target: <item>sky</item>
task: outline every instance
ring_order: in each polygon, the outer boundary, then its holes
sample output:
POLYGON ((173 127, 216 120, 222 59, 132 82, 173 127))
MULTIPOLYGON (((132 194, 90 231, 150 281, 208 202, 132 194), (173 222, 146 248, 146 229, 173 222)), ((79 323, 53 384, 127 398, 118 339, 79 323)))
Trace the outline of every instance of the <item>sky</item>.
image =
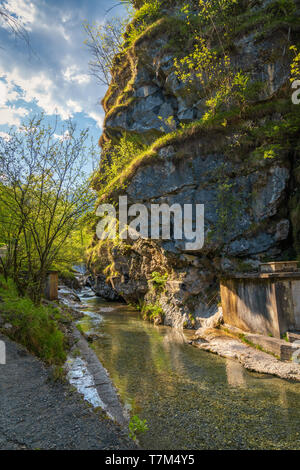
POLYGON ((82 26, 84 21, 101 23, 111 16, 119 16, 125 13, 121 6, 117 6, 110 12, 106 12, 113 6, 119 4, 116 0, 0 0, 0 4, 22 23, 28 34, 29 44, 14 35, 4 24, 0 22, 0 136, 4 137, 11 126, 20 126, 23 119, 44 112, 47 120, 52 123, 58 115, 58 136, 65 119, 72 118, 80 129, 89 128, 91 137, 97 142, 100 136, 104 115, 100 102, 106 90, 96 79, 90 75, 88 70, 89 52, 84 44, 85 34, 82 26))

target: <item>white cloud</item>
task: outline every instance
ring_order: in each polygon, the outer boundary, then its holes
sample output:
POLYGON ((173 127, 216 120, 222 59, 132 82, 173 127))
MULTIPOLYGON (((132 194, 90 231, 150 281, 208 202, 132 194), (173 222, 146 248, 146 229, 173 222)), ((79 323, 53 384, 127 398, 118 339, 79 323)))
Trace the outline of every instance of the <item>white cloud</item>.
POLYGON ((81 126, 89 126, 90 122, 86 123, 84 118, 88 117, 95 121, 98 127, 102 129, 103 121, 103 113, 97 102, 103 97, 105 91, 88 73, 89 52, 84 45, 84 35, 82 24, 85 18, 90 22, 103 19, 108 0, 89 0, 88 4, 83 0, 76 2, 69 0, 62 2, 58 0, 5 0, 5 7, 19 19, 30 32, 30 51, 12 39, 8 40, 3 51, 0 55, 0 124, 18 124, 24 113, 24 106, 35 109, 35 103, 48 115, 56 114, 63 120, 73 117, 78 118, 81 126), (5 81, 1 81, 1 75, 5 81), (80 117, 75 115, 81 113, 80 117))
POLYGON ((83 73, 79 73, 79 68, 75 65, 74 65, 67 67, 67 68, 63 73, 63 75, 66 81, 71 82, 76 82, 79 84, 85 84, 90 82, 91 77, 88 75, 83 73))
POLYGON ((93 112, 91 112, 87 115, 91 118, 96 121, 98 127, 101 128, 102 128, 104 119, 104 116, 99 113, 93 112))
POLYGON ((74 91, 68 87, 64 88, 58 86, 58 82, 47 76, 44 72, 34 75, 29 74, 27 77, 20 69, 15 67, 11 72, 6 72, 0 65, 0 75, 6 82, 0 81, 0 107, 0 124, 17 125, 20 121, 19 116, 25 116, 24 108, 8 107, 8 102, 21 99, 29 103, 35 102, 47 115, 58 114, 63 121, 74 116, 74 114, 83 112, 97 123, 98 127, 102 129, 103 121, 103 115, 95 111, 96 105, 93 101, 89 103, 84 97, 84 94, 79 95, 80 100, 77 98, 73 99, 73 93, 75 96, 81 84, 76 82, 74 91), (65 95, 70 95, 70 99, 65 95), (4 121, 7 116, 7 122, 4 121))
POLYGON ((66 102, 68 109, 70 109, 72 112, 72 114, 76 113, 80 113, 83 110, 81 105, 77 102, 71 99, 70 99, 66 102))
POLYGON ((18 95, 17 91, 14 90, 14 86, 12 84, 8 84, 2 81, 0 81, 0 107, 6 104, 7 104, 8 101, 13 101, 17 99, 19 95, 18 95))
POLYGON ((67 130, 63 133, 65 134, 60 135, 58 134, 54 134, 54 137, 59 140, 61 141, 68 140, 71 138, 69 130, 67 130))
POLYGON ((7 125, 11 126, 15 125, 17 126, 21 123, 21 118, 28 114, 28 110, 24 108, 20 107, 18 108, 14 106, 1 106, 0 109, 0 125, 7 125))
POLYGON ((8 133, 0 131, 0 138, 2 138, 7 141, 9 141, 11 137, 10 137, 8 133))
MULTIPOLYGON (((9 88, 14 88, 19 87, 21 90, 18 97, 29 103, 36 102, 44 111, 47 115, 58 114, 63 119, 68 119, 72 114, 72 110, 63 105, 63 101, 58 100, 56 94, 57 90, 57 86, 53 80, 46 76, 46 75, 43 71, 39 74, 26 76, 22 74, 18 68, 14 68, 12 72, 6 73, 5 78, 9 88)), ((0 73, 5 71, 0 69, 0 73)))

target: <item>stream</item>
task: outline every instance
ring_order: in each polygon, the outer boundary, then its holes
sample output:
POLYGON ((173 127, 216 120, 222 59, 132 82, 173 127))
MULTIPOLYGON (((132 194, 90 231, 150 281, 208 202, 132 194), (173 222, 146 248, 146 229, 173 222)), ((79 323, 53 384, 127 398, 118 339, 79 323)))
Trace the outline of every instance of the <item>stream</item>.
POLYGON ((156 326, 142 320, 138 311, 123 304, 106 302, 89 294, 88 289, 83 289, 81 309, 85 315, 79 322, 84 331, 96 333, 98 337, 93 343, 93 348, 101 362, 108 371, 124 406, 131 414, 147 420, 149 431, 138 436, 141 448, 154 450, 199 449, 300 449, 300 385, 272 377, 248 372, 237 361, 225 359, 190 346, 187 342, 192 332, 188 331, 184 332, 161 326, 156 326))

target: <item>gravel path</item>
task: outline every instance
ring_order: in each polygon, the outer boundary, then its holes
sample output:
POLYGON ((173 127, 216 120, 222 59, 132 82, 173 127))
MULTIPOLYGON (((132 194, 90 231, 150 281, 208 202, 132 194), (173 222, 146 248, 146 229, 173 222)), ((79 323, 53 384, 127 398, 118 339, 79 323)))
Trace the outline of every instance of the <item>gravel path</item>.
POLYGON ((60 383, 55 383, 49 379, 49 369, 44 366, 42 362, 31 355, 22 347, 4 337, 0 333, 0 339, 6 343, 6 365, 0 365, 0 449, 113 449, 136 449, 135 445, 122 431, 119 427, 112 422, 97 415, 95 411, 86 404, 76 392, 71 391, 70 386, 60 383))

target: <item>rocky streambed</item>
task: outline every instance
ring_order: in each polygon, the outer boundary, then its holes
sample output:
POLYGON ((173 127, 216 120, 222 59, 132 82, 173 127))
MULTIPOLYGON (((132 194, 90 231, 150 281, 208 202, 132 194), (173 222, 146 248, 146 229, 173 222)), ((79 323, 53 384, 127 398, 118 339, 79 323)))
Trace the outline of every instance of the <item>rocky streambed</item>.
MULTIPOLYGON (((189 346, 193 336, 192 331, 182 331, 163 326, 156 326, 141 319, 137 311, 123 304, 105 301, 97 297, 82 297, 81 310, 84 316, 78 320, 79 328, 92 344, 93 352, 107 372, 107 376, 112 382, 115 395, 121 404, 123 416, 138 415, 140 419, 146 419, 149 427, 148 432, 139 436, 140 446, 146 449, 300 449, 300 391, 299 384, 267 375, 250 372, 230 354, 223 358, 189 346)), ((98 394, 108 412, 109 405, 107 397, 98 388, 98 394)), ((256 353, 265 354, 258 351, 252 350, 256 353)))

